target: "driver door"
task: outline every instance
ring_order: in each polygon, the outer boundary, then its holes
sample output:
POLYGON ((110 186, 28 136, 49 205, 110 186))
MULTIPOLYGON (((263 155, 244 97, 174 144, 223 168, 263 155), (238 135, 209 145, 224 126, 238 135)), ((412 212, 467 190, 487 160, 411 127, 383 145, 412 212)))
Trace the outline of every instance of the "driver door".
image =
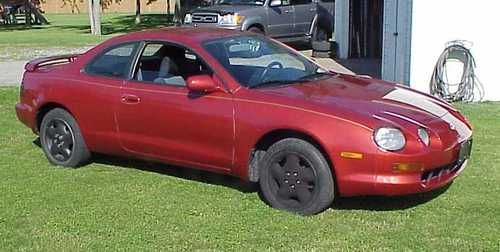
MULTIPOLYGON (((122 147, 128 152, 136 156, 165 161, 180 165, 208 168, 214 170, 230 170, 232 165, 233 141, 233 102, 231 94, 223 92, 216 92, 209 94, 193 94, 178 79, 186 79, 192 75, 203 74, 216 75, 205 66, 195 54, 179 46, 155 42, 146 44, 135 70, 134 79, 125 82, 121 90, 121 99, 116 119, 122 147), (177 76, 166 78, 158 78, 161 66, 147 63, 163 57, 172 57, 169 64, 177 64, 179 71, 177 76), (169 51, 179 49, 185 50, 185 58, 173 58, 169 51)), ((176 53, 176 57, 181 57, 176 53)))

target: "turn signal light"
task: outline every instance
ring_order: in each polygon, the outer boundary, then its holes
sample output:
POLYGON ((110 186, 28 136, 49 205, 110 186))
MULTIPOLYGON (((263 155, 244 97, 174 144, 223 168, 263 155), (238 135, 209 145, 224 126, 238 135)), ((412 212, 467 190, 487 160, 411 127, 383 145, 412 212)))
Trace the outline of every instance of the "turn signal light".
POLYGON ((423 164, 419 163, 395 163, 393 167, 393 171, 396 172, 406 173, 409 172, 420 172, 424 170, 424 168, 423 164))
POLYGON ((345 158, 354 159, 361 159, 363 158, 363 154, 362 153, 350 152, 341 152, 341 157, 345 158))

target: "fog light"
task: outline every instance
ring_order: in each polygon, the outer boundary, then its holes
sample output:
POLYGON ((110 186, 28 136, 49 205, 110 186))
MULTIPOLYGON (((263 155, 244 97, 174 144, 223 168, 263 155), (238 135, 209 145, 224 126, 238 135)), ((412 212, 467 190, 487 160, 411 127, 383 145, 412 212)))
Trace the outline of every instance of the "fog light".
POLYGON ((393 167, 393 171, 396 172, 406 173, 409 172, 419 172, 423 171, 424 167, 423 164, 419 163, 395 163, 393 167))

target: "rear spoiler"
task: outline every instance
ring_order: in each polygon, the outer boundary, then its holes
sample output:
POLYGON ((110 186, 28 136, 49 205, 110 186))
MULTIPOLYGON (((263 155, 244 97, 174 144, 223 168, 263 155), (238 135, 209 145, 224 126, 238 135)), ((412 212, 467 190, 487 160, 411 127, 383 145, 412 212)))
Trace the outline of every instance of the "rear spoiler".
POLYGON ((62 64, 66 63, 70 63, 74 61, 79 55, 80 54, 70 54, 68 55, 63 55, 55 56, 40 58, 33 60, 29 62, 25 65, 25 70, 29 72, 32 72, 43 66, 62 64))

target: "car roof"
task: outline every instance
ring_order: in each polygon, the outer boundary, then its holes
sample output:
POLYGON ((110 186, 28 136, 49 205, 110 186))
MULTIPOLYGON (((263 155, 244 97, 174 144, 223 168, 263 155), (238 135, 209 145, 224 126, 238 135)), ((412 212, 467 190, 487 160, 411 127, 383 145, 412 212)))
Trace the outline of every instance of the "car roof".
POLYGON ((199 44, 205 41, 225 37, 229 37, 243 34, 239 31, 236 31, 228 29, 218 28, 209 28, 179 27, 169 27, 165 28, 155 29, 134 32, 115 38, 122 41, 130 40, 143 39, 164 39, 169 40, 174 42, 187 43, 195 43, 199 44))

